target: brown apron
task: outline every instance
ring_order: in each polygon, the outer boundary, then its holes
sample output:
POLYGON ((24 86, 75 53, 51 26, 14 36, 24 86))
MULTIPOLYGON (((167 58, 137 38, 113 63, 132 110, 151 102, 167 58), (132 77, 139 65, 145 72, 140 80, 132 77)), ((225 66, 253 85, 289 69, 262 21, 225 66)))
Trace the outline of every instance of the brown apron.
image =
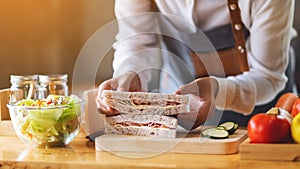
POLYGON ((226 49, 221 49, 217 50, 218 58, 221 62, 223 69, 209 69, 215 67, 215 58, 211 59, 215 53, 211 52, 203 52, 191 51, 190 54, 191 60, 192 60, 196 76, 196 77, 215 76, 221 77, 228 76, 234 76, 242 73, 246 71, 249 71, 249 67, 247 59, 247 54, 246 50, 245 43, 244 27, 241 19, 240 10, 238 4, 238 0, 227 0, 227 4, 230 15, 231 21, 231 26, 233 34, 235 45, 230 48, 226 49))
MULTIPOLYGON (((166 92, 171 92, 181 85, 189 83, 197 78, 212 75, 221 77, 225 77, 233 75, 237 75, 249 70, 247 59, 245 44, 245 40, 250 34, 248 30, 243 25, 240 20, 239 7, 238 9, 237 0, 228 0, 228 7, 231 14, 231 20, 233 24, 223 25, 213 29, 203 32, 198 32, 191 34, 179 31, 175 33, 169 30, 173 25, 168 23, 168 19, 161 18, 161 23, 160 27, 162 32, 162 37, 165 47, 169 53, 170 53, 176 57, 163 57, 163 65, 162 72, 166 72, 169 71, 170 76, 165 77, 161 74, 161 83, 166 86, 160 88, 160 90, 164 92, 163 88, 171 90, 166 92), (219 69, 215 62, 216 56, 221 62, 223 69, 219 69), (239 15, 237 22, 232 15, 232 12, 239 15), (204 40, 203 42, 200 38, 208 38, 211 44, 209 44, 204 40), (180 81, 177 85, 172 88, 171 84, 180 81), (180 35, 180 39, 176 37, 180 35), (205 37, 201 34, 204 33, 205 37), (213 50, 211 47, 212 44, 213 50)), ((250 117, 255 114, 267 111, 269 108, 274 106, 279 96, 283 93, 292 91, 294 82, 293 73, 291 69, 291 62, 286 71, 289 80, 285 88, 281 93, 277 95, 275 99, 266 105, 256 106, 252 114, 247 116, 231 111, 225 111, 221 113, 222 117, 220 117, 220 123, 227 121, 235 121, 241 126, 246 126, 250 117)))

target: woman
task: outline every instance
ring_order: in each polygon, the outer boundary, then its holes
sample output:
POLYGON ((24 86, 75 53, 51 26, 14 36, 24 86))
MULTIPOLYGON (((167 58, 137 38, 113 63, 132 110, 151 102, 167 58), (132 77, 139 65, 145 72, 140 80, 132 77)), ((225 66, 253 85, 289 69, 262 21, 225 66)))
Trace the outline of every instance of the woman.
POLYGON ((276 101, 275 96, 281 91, 286 92, 292 90, 292 83, 287 83, 288 79, 285 73, 289 59, 290 42, 295 34, 292 28, 294 5, 294 0, 251 0, 243 0, 238 2, 238 7, 241 11, 241 20, 245 29, 246 47, 250 69, 240 74, 225 76, 210 75, 206 76, 197 76, 196 67, 190 54, 193 51, 205 53, 208 48, 216 49, 218 52, 235 46, 232 42, 233 37, 228 37, 227 33, 209 38, 212 42, 207 44, 196 39, 203 39, 203 35, 216 34, 216 32, 227 32, 226 28, 231 23, 230 10, 235 9, 230 3, 235 0, 182 0, 158 0, 154 1, 148 0, 139 1, 125 0, 115 0, 115 13, 119 23, 119 31, 115 45, 115 58, 113 63, 114 71, 114 77, 102 83, 99 87, 99 93, 98 106, 101 112, 109 116, 120 113, 105 106, 101 97, 102 90, 139 91, 144 90, 149 91, 149 82, 154 73, 152 69, 157 67, 156 56, 159 51, 163 55, 160 87, 161 92, 174 92, 178 94, 191 94, 191 109, 193 113, 185 114, 179 117, 179 124, 188 129, 194 128, 204 123, 210 113, 214 112, 215 108, 219 110, 229 110, 234 112, 223 112, 222 121, 230 120, 235 121, 245 126, 250 116, 245 116, 265 111, 273 106, 276 101), (156 11, 159 11, 159 16, 147 13, 155 11, 152 4, 157 6, 156 11), (160 30, 161 36, 157 36, 157 24, 160 30), (257 109, 257 105, 263 105, 261 109, 257 109))

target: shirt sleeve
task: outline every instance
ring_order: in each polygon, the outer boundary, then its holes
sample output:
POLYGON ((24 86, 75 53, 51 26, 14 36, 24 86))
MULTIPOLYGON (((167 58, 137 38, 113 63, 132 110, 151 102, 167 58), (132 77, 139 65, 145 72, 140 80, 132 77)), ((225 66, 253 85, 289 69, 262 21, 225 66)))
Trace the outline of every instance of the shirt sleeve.
POLYGON ((116 41, 113 46, 115 50, 113 64, 114 73, 114 77, 121 75, 128 72, 134 72, 138 74, 141 80, 143 90, 146 90, 147 84, 151 78, 151 70, 155 65, 157 53, 158 43, 158 39, 155 33, 156 26, 155 21, 155 17, 153 13, 150 13, 152 9, 151 0, 145 0, 142 1, 138 0, 115 0, 115 14, 117 19, 118 25, 118 32, 116 36, 116 41))
POLYGON ((292 32, 293 17, 294 9, 294 0, 267 0, 263 1, 259 0, 254 0, 252 3, 250 18, 251 16, 250 27, 249 25, 250 36, 247 40, 246 44, 248 59, 250 66, 250 71, 237 76, 235 76, 224 78, 216 78, 220 87, 216 100, 216 105, 217 109, 230 110, 245 114, 250 114, 253 110, 255 105, 260 105, 271 101, 285 86, 287 79, 285 72, 288 62, 288 56, 292 32))

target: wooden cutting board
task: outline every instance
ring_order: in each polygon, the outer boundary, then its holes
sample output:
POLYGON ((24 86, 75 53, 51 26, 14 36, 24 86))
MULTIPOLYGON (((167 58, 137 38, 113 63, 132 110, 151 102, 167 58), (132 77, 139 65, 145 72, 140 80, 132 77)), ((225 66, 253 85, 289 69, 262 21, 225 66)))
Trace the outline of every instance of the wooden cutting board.
POLYGON ((173 139, 161 138, 150 137, 134 136, 130 136, 110 134, 105 134, 96 138, 95 141, 95 148, 100 151, 119 152, 161 152, 184 153, 209 154, 233 154, 239 152, 239 144, 243 142, 247 137, 247 130, 237 130, 234 134, 230 135, 228 139, 211 139, 200 136, 200 132, 187 133, 181 132, 177 133, 177 138, 173 139))
POLYGON ((264 160, 285 161, 300 161, 300 144, 271 144, 259 143, 261 144, 255 143, 250 143, 250 139, 249 138, 240 144, 240 159, 243 160, 264 160))

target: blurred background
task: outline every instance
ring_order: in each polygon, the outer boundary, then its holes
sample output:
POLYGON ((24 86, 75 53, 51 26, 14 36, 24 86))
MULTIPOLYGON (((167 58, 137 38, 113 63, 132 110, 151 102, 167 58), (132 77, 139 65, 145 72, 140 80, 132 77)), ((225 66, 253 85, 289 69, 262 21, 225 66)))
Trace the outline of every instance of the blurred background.
MULTIPOLYGON (((10 87, 9 74, 37 74, 60 73, 67 73, 69 76, 69 84, 72 76, 74 65, 81 49, 90 36, 96 31, 103 26, 114 20, 113 6, 114 0, 0 0, 0 22, 1 20, 0 33, 0 89, 10 87)), ((112 73, 112 69, 110 63, 112 59, 113 51, 111 50, 105 57, 105 64, 100 64, 96 81, 99 83, 104 80, 110 77, 112 73)), ((298 91, 300 91, 300 39, 298 36, 292 43, 295 49, 297 55, 296 66, 297 73, 296 78, 298 85, 298 91)), ((296 1, 295 27, 300 33, 300 1, 296 1)))
MULTIPOLYGON (((0 32, 0 89, 10 87, 9 75, 12 74, 22 75, 27 74, 44 74, 55 73, 59 74, 66 73, 69 75, 69 84, 71 83, 73 70, 77 58, 83 46, 90 36, 103 26, 114 20, 114 1, 110 0, 0 0, 0 22, 1 20, 0 32)), ((110 77, 112 73, 111 65, 106 63, 99 66, 97 80, 99 82, 110 77)), ((112 49, 105 57, 106 61, 111 61, 113 52, 112 49)))

